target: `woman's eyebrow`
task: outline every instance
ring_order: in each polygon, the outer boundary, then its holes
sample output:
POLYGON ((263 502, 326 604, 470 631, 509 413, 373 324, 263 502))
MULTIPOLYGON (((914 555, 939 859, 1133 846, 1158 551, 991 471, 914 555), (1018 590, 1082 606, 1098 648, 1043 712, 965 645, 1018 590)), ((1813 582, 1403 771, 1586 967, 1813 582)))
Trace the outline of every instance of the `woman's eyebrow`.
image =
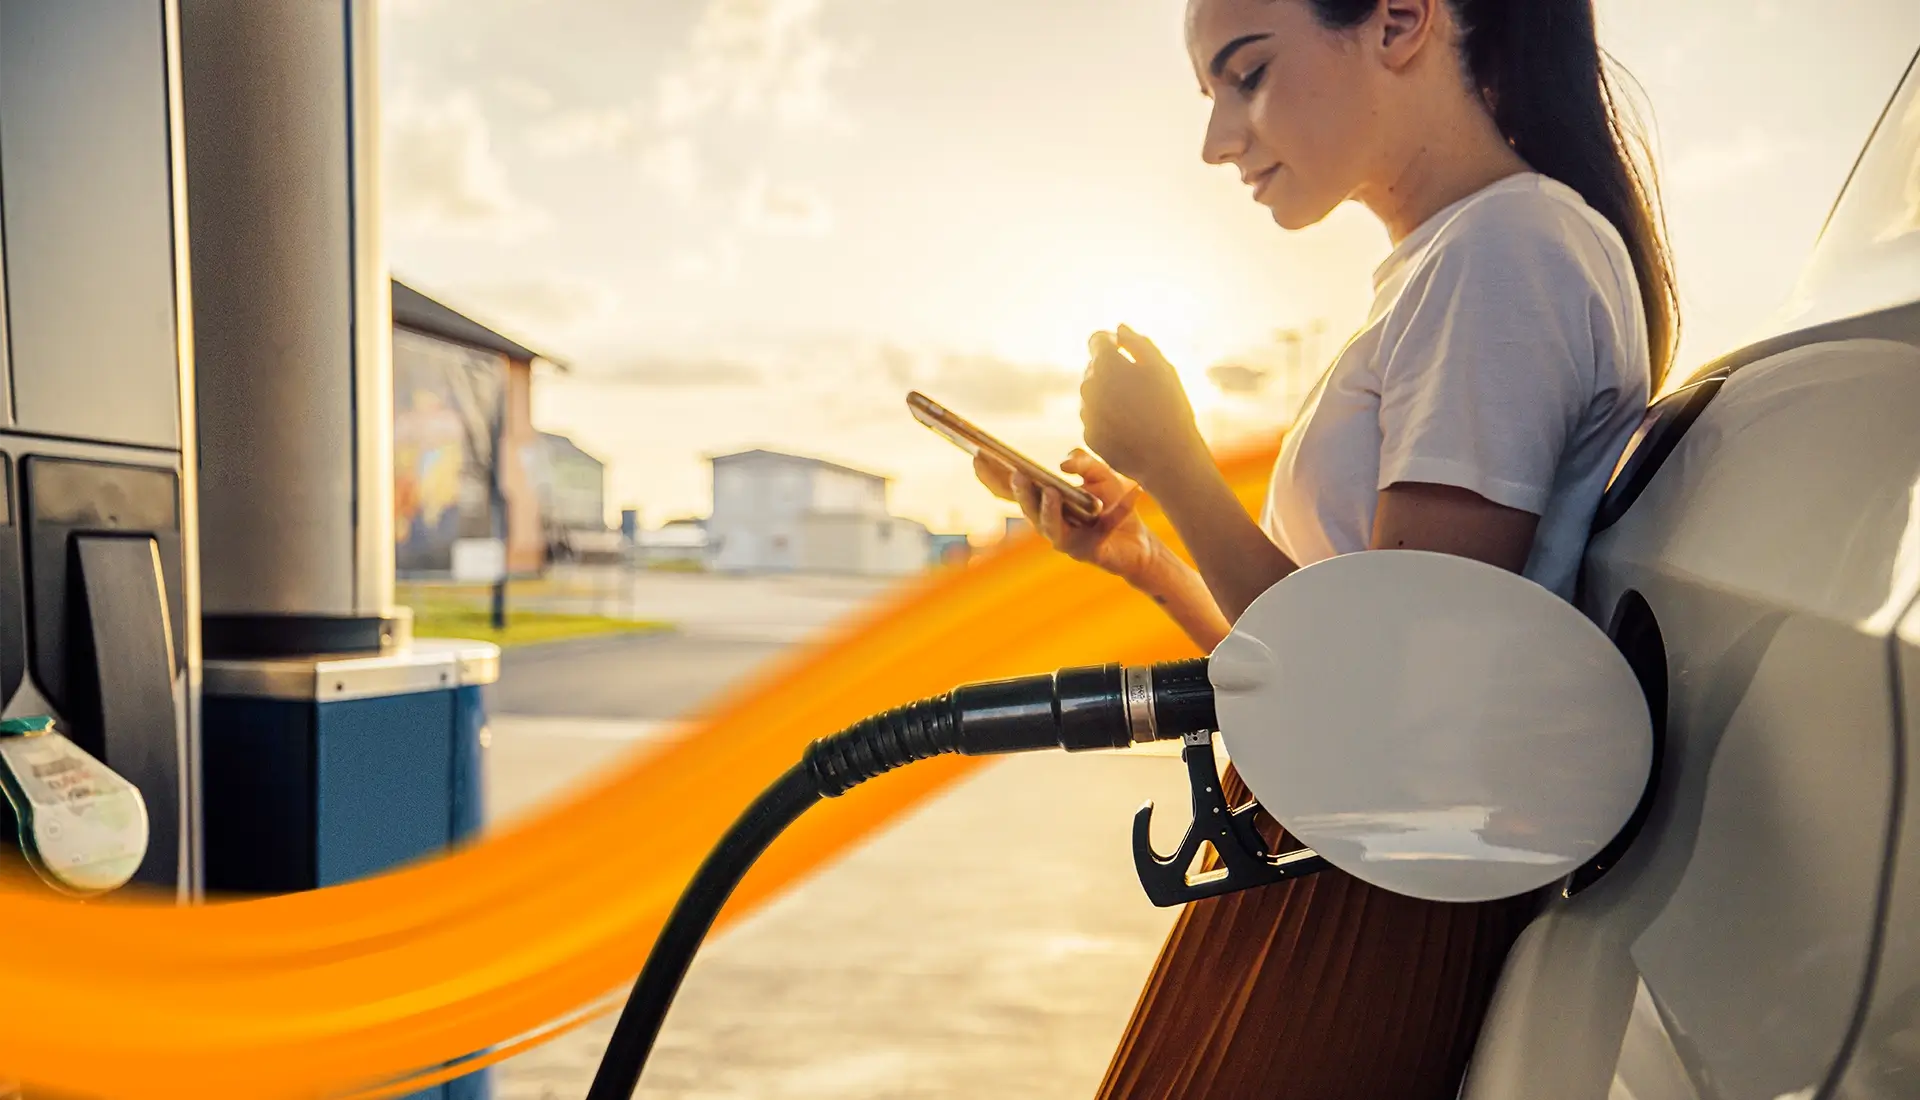
POLYGON ((1243 47, 1272 36, 1266 32, 1241 36, 1228 43, 1215 55, 1210 64, 1209 71, 1215 79, 1221 78, 1226 66, 1234 54, 1243 47))

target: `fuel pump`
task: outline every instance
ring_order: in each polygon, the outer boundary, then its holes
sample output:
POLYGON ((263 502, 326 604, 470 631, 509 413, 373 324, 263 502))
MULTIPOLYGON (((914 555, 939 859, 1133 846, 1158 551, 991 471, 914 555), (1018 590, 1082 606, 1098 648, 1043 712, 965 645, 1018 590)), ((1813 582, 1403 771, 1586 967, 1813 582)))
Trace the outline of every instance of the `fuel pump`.
POLYGON ((185 277, 186 207, 177 167, 182 154, 174 0, 151 4, 74 4, 51 0, 0 3, 0 295, 4 295, 4 358, 0 362, 0 718, 21 720, 0 731, 0 772, 31 863, 65 889, 88 892, 131 879, 189 901, 198 894, 199 609, 190 302, 185 277))

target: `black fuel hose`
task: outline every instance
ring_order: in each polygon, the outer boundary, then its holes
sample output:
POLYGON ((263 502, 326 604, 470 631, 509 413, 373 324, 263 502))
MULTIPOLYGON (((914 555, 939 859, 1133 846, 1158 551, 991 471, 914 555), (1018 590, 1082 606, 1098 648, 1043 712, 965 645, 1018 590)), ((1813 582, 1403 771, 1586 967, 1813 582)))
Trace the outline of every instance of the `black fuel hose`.
POLYGON ((1191 732, 1216 729, 1213 696, 1204 658, 1147 666, 1110 665, 1064 669, 1051 674, 975 684, 873 716, 808 746, 801 761, 775 781, 739 817, 699 867, 662 930, 634 986, 587 1095, 587 1100, 630 1100, 668 1012, 698 948, 723 905, 756 860, 784 830, 822 798, 839 796, 861 782, 916 761, 944 754, 984 755, 1063 748, 1072 751, 1123 748, 1137 742, 1177 739, 1191 732))

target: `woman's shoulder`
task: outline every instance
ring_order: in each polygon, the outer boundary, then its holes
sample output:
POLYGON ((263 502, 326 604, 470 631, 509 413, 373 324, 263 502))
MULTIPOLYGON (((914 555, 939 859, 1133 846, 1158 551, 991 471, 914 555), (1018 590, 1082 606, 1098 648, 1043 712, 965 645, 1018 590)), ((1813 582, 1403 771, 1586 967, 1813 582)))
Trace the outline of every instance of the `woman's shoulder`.
POLYGON ((1459 266, 1481 267, 1487 264, 1529 268, 1585 281, 1607 295, 1633 300, 1631 257, 1617 231, 1573 189, 1547 176, 1529 172, 1506 178, 1468 197, 1451 210, 1436 228, 1417 266, 1433 270, 1459 266))

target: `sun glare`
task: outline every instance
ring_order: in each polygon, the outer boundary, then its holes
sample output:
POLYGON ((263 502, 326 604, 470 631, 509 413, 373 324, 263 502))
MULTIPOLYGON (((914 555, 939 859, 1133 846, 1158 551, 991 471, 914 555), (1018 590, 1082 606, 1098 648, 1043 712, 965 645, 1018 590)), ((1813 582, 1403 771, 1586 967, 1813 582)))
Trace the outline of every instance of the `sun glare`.
POLYGON ((1010 357, 1079 368, 1086 363, 1088 338, 1095 332, 1125 324, 1152 340, 1178 371, 1197 410, 1212 408, 1221 396, 1206 376, 1207 368, 1230 350, 1230 343, 1221 337, 1227 328, 1203 288, 1178 280, 1152 277, 1112 278, 1062 287, 1058 294, 1036 295, 1014 315, 1003 318, 997 350, 1010 357))

